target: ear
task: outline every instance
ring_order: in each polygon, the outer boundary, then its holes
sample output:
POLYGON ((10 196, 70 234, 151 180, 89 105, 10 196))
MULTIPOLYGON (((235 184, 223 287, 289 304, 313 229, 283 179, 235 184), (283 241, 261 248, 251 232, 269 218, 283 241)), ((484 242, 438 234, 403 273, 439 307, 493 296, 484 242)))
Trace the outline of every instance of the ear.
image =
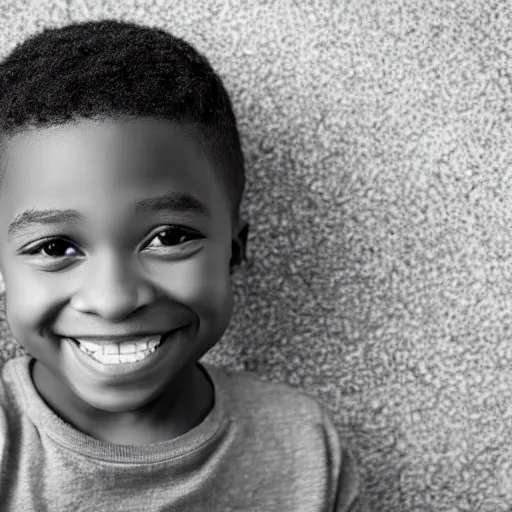
POLYGON ((237 266, 243 261, 247 261, 247 242, 250 225, 247 221, 239 220, 235 233, 232 240, 232 254, 230 262, 230 268, 233 269, 233 267, 237 266))

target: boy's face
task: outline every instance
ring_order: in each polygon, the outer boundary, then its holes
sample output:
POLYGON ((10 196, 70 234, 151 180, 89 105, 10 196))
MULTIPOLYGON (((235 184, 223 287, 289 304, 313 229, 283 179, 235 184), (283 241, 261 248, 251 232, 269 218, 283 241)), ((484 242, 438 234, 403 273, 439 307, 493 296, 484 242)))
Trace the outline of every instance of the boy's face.
POLYGON ((85 402, 98 409, 114 412, 134 410, 148 402, 166 387, 178 384, 180 372, 190 367, 220 339, 228 325, 232 311, 232 297, 229 265, 232 243, 239 227, 233 227, 224 194, 206 157, 188 131, 173 124, 152 119, 134 120, 84 121, 23 132, 5 141, 2 159, 4 181, 0 196, 0 267, 5 281, 7 317, 14 336, 45 368, 85 402), (108 337, 143 337, 147 335, 163 336, 164 341, 150 357, 133 364, 100 364, 82 352, 72 338, 100 344, 108 337), (182 194, 189 194, 197 203, 182 194))

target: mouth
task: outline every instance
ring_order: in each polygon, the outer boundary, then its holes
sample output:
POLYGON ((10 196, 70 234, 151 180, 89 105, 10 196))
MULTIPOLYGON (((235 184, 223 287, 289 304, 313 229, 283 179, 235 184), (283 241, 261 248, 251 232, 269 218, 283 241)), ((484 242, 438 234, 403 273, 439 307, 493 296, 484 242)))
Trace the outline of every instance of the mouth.
POLYGON ((61 338, 64 340, 73 342, 79 349, 83 353, 102 365, 121 365, 137 363, 149 357, 160 348, 166 339, 172 334, 181 329, 181 327, 160 335, 135 337, 128 339, 126 338, 122 341, 113 339, 109 342, 105 342, 105 339, 97 338, 97 343, 92 339, 85 339, 66 337, 61 338))

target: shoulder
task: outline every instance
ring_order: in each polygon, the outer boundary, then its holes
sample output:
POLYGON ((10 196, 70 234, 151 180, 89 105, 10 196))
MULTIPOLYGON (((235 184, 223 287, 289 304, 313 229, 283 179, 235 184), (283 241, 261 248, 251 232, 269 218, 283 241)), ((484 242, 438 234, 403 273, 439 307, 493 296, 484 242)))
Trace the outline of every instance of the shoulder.
POLYGON ((248 434, 252 434, 259 439, 276 440, 284 447, 303 450, 303 444, 309 444, 311 448, 319 453, 340 452, 341 443, 330 412, 323 403, 302 391, 287 384, 268 381, 253 372, 243 372, 208 366, 207 368, 214 382, 217 397, 222 401, 226 413, 231 420, 248 434))
POLYGON ((0 408, 5 408, 9 399, 8 389, 11 384, 13 373, 14 368, 20 364, 20 358, 13 358, 15 359, 10 359, 0 364, 0 408))
POLYGON ((15 424, 23 415, 23 409, 26 408, 26 399, 27 383, 30 379, 30 371, 29 367, 30 361, 30 356, 26 355, 19 357, 13 358, 6 361, 0 365, 0 436, 4 428, 4 424, 10 423, 15 424))
POLYGON ((12 393, 9 393, 13 369, 21 363, 16 359, 5 361, 0 367, 0 460, 2 460, 3 456, 7 449, 7 444, 9 440, 9 430, 13 428, 13 416, 15 416, 17 409, 16 404, 12 404, 12 393))
POLYGON ((362 510, 358 501, 359 479, 358 470, 353 455, 339 435, 330 410, 323 403, 302 391, 283 383, 269 382, 254 373, 234 371, 205 365, 215 383, 217 396, 222 398, 228 415, 243 434, 244 445, 243 454, 249 454, 266 467, 275 467, 277 459, 283 461, 282 472, 295 472, 296 483, 301 482, 300 487, 306 489, 315 481, 324 478, 324 484, 329 490, 329 500, 334 506, 330 508, 340 512, 362 510), (290 467, 290 461, 294 461, 295 467, 290 467))
POLYGON ((229 370, 225 368, 204 365, 211 376, 216 387, 216 392, 224 398, 229 409, 235 411, 238 416, 252 416, 256 414, 261 418, 286 419, 290 421, 298 418, 311 420, 323 423, 326 410, 325 406, 304 392, 284 383, 268 381, 254 372, 229 370))

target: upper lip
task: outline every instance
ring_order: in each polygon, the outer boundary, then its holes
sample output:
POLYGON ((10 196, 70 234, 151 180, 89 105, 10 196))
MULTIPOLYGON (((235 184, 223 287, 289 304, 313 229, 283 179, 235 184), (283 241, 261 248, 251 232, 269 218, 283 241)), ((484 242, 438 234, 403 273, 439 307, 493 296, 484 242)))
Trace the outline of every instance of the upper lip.
POLYGON ((171 330, 162 331, 155 333, 154 332, 150 333, 148 332, 130 333, 119 335, 104 335, 106 334, 90 335, 92 334, 83 335, 63 336, 71 339, 83 341, 92 341, 97 344, 127 341, 136 338, 141 338, 159 336, 165 336, 173 331, 183 327, 183 326, 170 329, 171 330))

